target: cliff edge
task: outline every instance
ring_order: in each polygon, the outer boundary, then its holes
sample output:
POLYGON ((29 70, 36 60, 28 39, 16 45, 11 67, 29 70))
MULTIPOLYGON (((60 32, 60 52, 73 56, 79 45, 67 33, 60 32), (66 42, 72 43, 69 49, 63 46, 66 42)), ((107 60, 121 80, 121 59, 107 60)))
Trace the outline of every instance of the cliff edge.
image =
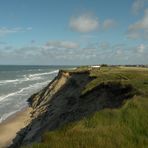
MULTIPOLYGON (((36 142, 40 142, 42 140, 42 136, 45 131, 52 131, 68 123, 79 120, 85 117, 105 108, 118 108, 123 104, 125 100, 129 99, 136 95, 137 91, 131 84, 127 82, 129 80, 122 77, 115 78, 114 82, 112 77, 106 81, 105 80, 97 82, 95 86, 94 86, 89 89, 87 88, 90 84, 98 79, 98 76, 94 76, 92 73, 93 70, 88 69, 86 70, 80 70, 66 71, 60 70, 59 73, 52 82, 49 83, 44 89, 33 95, 28 99, 29 106, 34 110, 31 113, 31 117, 32 119, 29 125, 23 129, 18 133, 16 137, 13 141, 13 144, 9 147, 15 148, 32 143, 36 142)), ((99 74, 99 68, 97 72, 99 74)))

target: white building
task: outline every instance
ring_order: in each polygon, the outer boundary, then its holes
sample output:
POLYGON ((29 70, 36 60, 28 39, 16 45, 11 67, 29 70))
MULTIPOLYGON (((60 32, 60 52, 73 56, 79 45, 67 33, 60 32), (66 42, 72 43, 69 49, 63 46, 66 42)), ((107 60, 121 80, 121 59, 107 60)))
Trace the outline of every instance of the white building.
POLYGON ((90 67, 95 68, 100 68, 102 66, 98 65, 93 65, 90 67))

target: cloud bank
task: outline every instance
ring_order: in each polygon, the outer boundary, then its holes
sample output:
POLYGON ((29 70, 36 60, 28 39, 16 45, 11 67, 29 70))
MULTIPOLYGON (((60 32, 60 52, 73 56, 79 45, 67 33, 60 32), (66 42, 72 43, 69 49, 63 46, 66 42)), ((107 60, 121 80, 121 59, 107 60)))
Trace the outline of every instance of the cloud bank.
POLYGON ((148 46, 148 45, 144 44, 139 44, 135 46, 130 46, 126 44, 111 44, 107 42, 98 42, 97 44, 92 42, 91 45, 81 45, 81 47, 78 43, 71 41, 48 41, 48 42, 42 45, 30 45, 19 48, 18 48, 11 46, 5 46, 0 49, 0 64, 18 64, 18 60, 20 65, 21 64, 46 64, 50 65, 51 64, 60 65, 64 64, 66 65, 71 64, 69 65, 88 64, 97 64, 101 63, 116 64, 134 64, 139 63, 147 64, 148 46))

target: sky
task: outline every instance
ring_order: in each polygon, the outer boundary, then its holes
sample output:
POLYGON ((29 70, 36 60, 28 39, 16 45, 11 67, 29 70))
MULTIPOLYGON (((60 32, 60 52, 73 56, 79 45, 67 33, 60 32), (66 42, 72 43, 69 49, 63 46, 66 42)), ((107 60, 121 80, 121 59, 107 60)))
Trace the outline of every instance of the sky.
POLYGON ((148 0, 0 0, 0 65, 10 65, 8 64, 17 65, 73 65, 106 64, 148 64, 148 0))

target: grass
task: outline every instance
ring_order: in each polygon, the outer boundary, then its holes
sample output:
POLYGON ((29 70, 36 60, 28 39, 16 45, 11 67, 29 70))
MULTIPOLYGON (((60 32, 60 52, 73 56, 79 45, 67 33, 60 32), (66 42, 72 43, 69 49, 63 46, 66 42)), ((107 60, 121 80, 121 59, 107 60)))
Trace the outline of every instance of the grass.
POLYGON ((90 76, 96 76, 96 79, 92 80, 89 84, 88 83, 82 92, 83 94, 99 85, 101 82, 112 81, 120 81, 123 83, 128 83, 132 85, 141 92, 140 94, 135 96, 131 99, 125 102, 121 108, 112 109, 108 108, 97 112, 88 117, 84 117, 82 120, 68 124, 55 131, 47 132, 43 135, 41 143, 31 145, 26 148, 107 148, 105 147, 114 148, 119 148, 117 147, 123 148, 127 147, 128 148, 144 148, 148 147, 148 69, 143 68, 127 68, 121 67, 116 68, 104 67, 100 69, 102 70, 92 69, 90 76))

